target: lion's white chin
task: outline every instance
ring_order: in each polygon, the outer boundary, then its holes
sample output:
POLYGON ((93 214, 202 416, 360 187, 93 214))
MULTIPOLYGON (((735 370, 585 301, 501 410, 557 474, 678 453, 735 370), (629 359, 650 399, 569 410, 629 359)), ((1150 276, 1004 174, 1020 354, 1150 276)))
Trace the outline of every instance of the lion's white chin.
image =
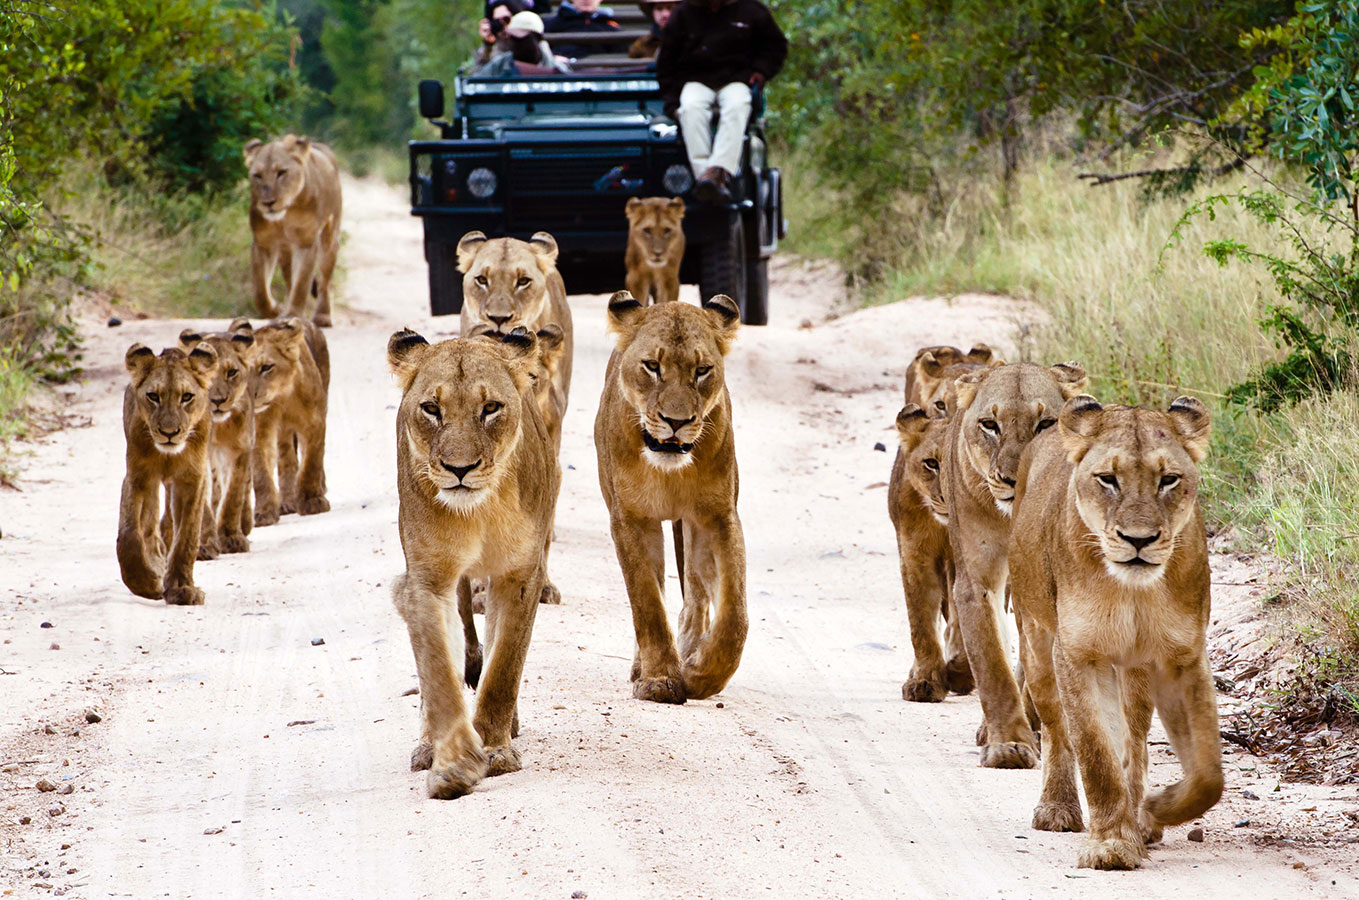
POLYGON ((470 514, 482 505, 489 496, 489 491, 483 488, 439 488, 436 494, 436 498, 441 505, 457 513, 464 515, 470 514))
POLYGON ((693 464, 692 455, 688 453, 670 453, 658 452, 648 449, 643 449, 642 456, 647 464, 659 470, 671 472, 681 470, 693 464))
POLYGON ((993 497, 996 507, 1003 516, 1008 517, 1012 516, 1013 506, 1013 498, 1003 500, 999 498, 995 498, 993 494, 993 497))
POLYGON ((186 442, 174 443, 169 443, 157 441, 155 444, 156 449, 163 454, 171 456, 177 455, 183 451, 187 445, 186 442))
POLYGON ((213 411, 211 414, 212 421, 215 423, 222 423, 227 421, 231 417, 231 413, 230 409, 225 411, 213 411))
POLYGON ((275 222, 283 220, 287 213, 287 209, 272 210, 261 207, 260 209, 261 215, 268 221, 275 222))
POLYGON ((648 261, 648 265, 654 268, 662 268, 666 266, 668 261, 664 259, 657 260, 653 259, 648 261))
POLYGON ((948 524, 948 517, 932 510, 931 509, 931 514, 936 521, 941 525, 946 527, 948 524))
POLYGON ((1147 588, 1159 582, 1164 575, 1165 564, 1133 565, 1113 561, 1105 558, 1105 571, 1115 580, 1126 587, 1135 588, 1147 588))

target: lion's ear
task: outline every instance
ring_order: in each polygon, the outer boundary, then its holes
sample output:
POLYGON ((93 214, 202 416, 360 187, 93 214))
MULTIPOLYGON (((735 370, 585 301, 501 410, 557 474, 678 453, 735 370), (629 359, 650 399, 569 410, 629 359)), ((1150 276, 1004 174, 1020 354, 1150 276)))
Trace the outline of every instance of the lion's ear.
POLYGON ((899 411, 896 417, 896 426, 901 444, 904 450, 909 453, 918 445, 923 438, 930 423, 927 413, 918 405, 914 403, 909 403, 899 411))
POLYGON ((963 411, 969 409, 976 395, 979 385, 990 372, 989 368, 965 373, 954 380, 953 400, 956 410, 963 411))
POLYGON ((680 219, 684 218, 685 208, 685 203, 680 197, 671 197, 668 203, 669 208, 678 211, 680 219))
POLYGON ((231 320, 227 327, 227 331, 233 333, 244 333, 253 334, 253 327, 248 318, 242 317, 236 317, 231 320))
POLYGON ((457 245, 458 269, 463 275, 468 273, 477 255, 489 239, 482 231, 473 231, 464 235, 457 245))
POLYGON ((304 319, 297 317, 290 317, 273 323, 275 327, 283 334, 288 344, 299 345, 305 340, 307 323, 304 319))
POLYGON ((306 136, 296 136, 289 134, 284 139, 284 146, 293 157, 299 162, 305 162, 310 154, 312 146, 310 139, 306 136))
POLYGON ((625 207, 625 214, 631 221, 635 213, 641 209, 643 205, 642 199, 634 196, 629 199, 625 207))
POLYGON ((539 347, 537 335, 523 327, 516 327, 502 338, 501 346, 502 352, 517 388, 521 393, 532 386, 538 361, 539 347))
POLYGON ((152 349, 140 343, 135 343, 127 351, 125 355, 125 367, 134 380, 141 378, 155 361, 156 356, 152 349))
POLYGON ((558 244, 552 235, 544 231, 539 231, 532 236, 529 242, 530 249, 541 261, 545 261, 551 266, 555 266, 559 252, 558 244))
POLYGON ((1173 401, 1168 410, 1170 420, 1186 451, 1196 463, 1201 462, 1206 455, 1211 435, 1211 417, 1205 405, 1197 399, 1182 395, 1173 401))
POLYGON ((933 379, 938 379, 942 374, 946 367, 935 355, 931 350, 924 350, 917 358, 918 370, 924 375, 933 379))
POLYGON ((607 314, 608 332, 623 335, 638 325, 646 309, 629 291, 623 290, 613 294, 608 303, 607 314))
POLYGON ((1079 463, 1100 431, 1104 409, 1100 403, 1092 396, 1082 394, 1069 398, 1058 415, 1058 429, 1064 447, 1072 464, 1079 463))
POLYGON ((259 139, 252 139, 245 144, 243 150, 244 159, 248 167, 252 165, 254 160, 260 151, 264 146, 264 142, 259 139))
POLYGON ((1079 395, 1085 394, 1089 386, 1089 380, 1083 366, 1076 361, 1058 364, 1049 369, 1056 380, 1064 398, 1068 400, 1079 395))
POLYGON ((215 369, 218 362, 218 355, 210 343, 202 342, 196 344, 188 354, 187 359, 192 370, 199 376, 210 375, 215 369))
POLYGON ((714 326, 718 329, 720 350, 725 355, 740 326, 740 311, 735 301, 726 294, 717 294, 705 301, 701 306, 714 326))
POLYGON ((994 358, 994 353, 991 347, 984 343, 978 342, 972 346, 966 355, 967 361, 983 365, 990 364, 994 358))
POLYGON ((564 330, 556 324, 548 324, 537 331, 537 336, 541 353, 547 355, 554 353, 564 345, 564 330))
POLYGON ((230 340, 237 350, 253 347, 255 340, 253 330, 247 331, 236 331, 230 332, 230 340))
POLYGON ((181 347, 187 350, 196 344, 204 340, 204 334, 194 329, 183 329, 179 335, 179 343, 181 347))
POLYGON ((410 329, 403 329, 390 336, 388 344, 388 361, 393 373, 399 377, 403 391, 408 389, 413 381, 422 358, 428 350, 430 345, 424 337, 410 329))

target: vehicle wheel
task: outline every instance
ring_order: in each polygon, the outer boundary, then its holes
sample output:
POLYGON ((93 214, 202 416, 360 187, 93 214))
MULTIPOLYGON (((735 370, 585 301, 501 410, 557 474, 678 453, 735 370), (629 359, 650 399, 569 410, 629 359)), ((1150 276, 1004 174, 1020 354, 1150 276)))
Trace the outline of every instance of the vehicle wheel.
POLYGON ((460 313, 463 301, 463 283, 462 274, 458 271, 452 246, 440 244, 437 252, 432 254, 428 261, 431 316, 454 315, 460 313))
POLYGON ((746 286, 746 250, 743 225, 741 215, 734 213, 729 216, 724 234, 715 234, 703 247, 700 280, 700 298, 703 302, 717 294, 725 294, 731 297, 742 311, 744 322, 746 286))
POLYGON ((768 320, 768 259, 756 259, 749 262, 746 269, 746 295, 742 310, 742 320, 744 324, 759 326, 766 325, 768 320))

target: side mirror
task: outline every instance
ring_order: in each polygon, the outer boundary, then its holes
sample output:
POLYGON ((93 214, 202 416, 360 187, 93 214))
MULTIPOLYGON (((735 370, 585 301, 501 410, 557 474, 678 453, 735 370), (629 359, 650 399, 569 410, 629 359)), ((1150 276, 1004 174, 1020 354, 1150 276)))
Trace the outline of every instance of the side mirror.
POLYGON ((418 87, 419 109, 421 116, 431 120, 440 118, 444 115, 445 105, 443 87, 441 81, 430 79, 420 81, 418 87))

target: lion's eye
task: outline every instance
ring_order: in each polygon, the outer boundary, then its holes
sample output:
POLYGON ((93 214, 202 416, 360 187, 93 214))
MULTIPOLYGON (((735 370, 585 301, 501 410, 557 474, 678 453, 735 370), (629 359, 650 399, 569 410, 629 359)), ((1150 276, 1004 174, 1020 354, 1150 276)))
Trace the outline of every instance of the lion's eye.
POLYGON ((485 275, 478 274, 474 279, 475 283, 481 286, 487 286, 488 281, 485 275))
POLYGON ((992 419, 980 419, 978 425, 985 431, 996 436, 1000 434, 1000 428, 997 422, 992 419))
POLYGON ((653 232, 652 228, 648 226, 643 228, 643 233, 647 236, 652 236, 653 232))
POLYGON ((1040 433, 1056 424, 1056 419, 1052 418, 1045 418, 1038 422, 1035 427, 1035 434, 1040 433))
POLYGON ((154 404, 158 404, 160 401, 160 397, 158 392, 151 391, 146 394, 148 400, 154 404))
POLYGON ((194 393, 186 392, 181 395, 181 403, 187 404, 191 402, 194 398, 194 393))
POLYGON ((483 405, 482 414, 483 417, 489 417, 502 409, 503 404, 496 401, 490 401, 483 405))
POLYGON ((935 408, 941 412, 946 412, 946 403, 942 400, 936 400, 934 404, 935 408))
POLYGON ((440 409, 437 403, 430 401, 426 401, 419 406, 425 413, 436 419, 441 417, 440 409))
POLYGON ((278 169, 277 172, 278 177, 282 177, 287 174, 288 170, 286 169, 278 169))
POLYGON ((646 370, 654 374, 658 374, 660 369, 659 362, 652 360, 644 360, 643 365, 646 370))
POLYGON ((228 379, 234 379, 239 375, 239 370, 233 367, 228 370, 227 375, 228 379))
POLYGON ((924 460, 924 467, 932 472, 938 472, 939 468, 938 460, 933 458, 928 458, 924 460))
POLYGON ((259 371, 261 375, 265 375, 272 371, 275 368, 274 364, 263 364, 259 367, 259 371))
POLYGON ((701 378, 705 377, 711 373, 713 367, 709 365, 700 366, 695 369, 695 374, 697 378, 701 378))
POLYGON ((1117 490, 1119 485, 1118 480, 1114 474, 1100 474, 1095 476, 1099 482, 1110 489, 1117 490))
POLYGON ((1162 476, 1159 486, 1161 490, 1168 490, 1176 486, 1180 482, 1181 477, 1177 475, 1170 474, 1162 476))
POLYGON ((517 281, 517 287, 523 287, 531 283, 531 279, 526 276, 521 276, 517 281))

